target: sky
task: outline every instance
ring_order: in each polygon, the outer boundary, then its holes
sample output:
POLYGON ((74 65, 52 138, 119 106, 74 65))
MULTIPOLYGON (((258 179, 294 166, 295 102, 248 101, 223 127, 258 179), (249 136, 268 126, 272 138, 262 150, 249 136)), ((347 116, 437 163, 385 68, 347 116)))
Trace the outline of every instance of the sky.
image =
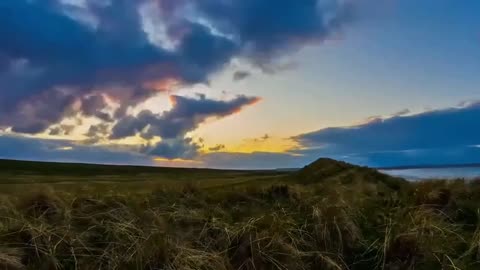
POLYGON ((0 158, 31 160, 162 166, 244 169, 300 168, 322 156, 373 167, 473 163, 480 162, 480 75, 480 1, 470 0, 100 0, 1 0, 0 5, 0 158))

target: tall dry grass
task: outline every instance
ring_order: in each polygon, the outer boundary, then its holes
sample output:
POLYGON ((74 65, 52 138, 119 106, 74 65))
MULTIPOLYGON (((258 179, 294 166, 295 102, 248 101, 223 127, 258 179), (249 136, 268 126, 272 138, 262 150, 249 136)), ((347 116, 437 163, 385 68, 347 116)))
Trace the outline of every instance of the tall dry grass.
POLYGON ((351 172, 333 177, 323 172, 319 177, 329 176, 325 181, 297 181, 293 178, 282 182, 258 185, 251 183, 233 187, 206 189, 190 184, 175 188, 164 188, 153 191, 136 193, 121 189, 107 193, 49 190, 23 194, 1 195, 0 200, 0 269, 202 269, 206 270, 267 269, 458 269, 480 269, 480 186, 479 182, 451 181, 432 181, 417 183, 405 183, 387 178, 373 179, 379 176, 369 171, 362 178, 351 172))

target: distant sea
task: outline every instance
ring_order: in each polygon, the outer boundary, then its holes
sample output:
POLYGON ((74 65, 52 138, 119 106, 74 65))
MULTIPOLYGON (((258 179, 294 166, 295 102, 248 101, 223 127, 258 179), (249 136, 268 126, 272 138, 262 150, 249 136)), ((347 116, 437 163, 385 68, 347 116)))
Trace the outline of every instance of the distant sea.
POLYGON ((457 166, 453 167, 448 167, 426 168, 415 168, 395 169, 379 170, 382 172, 391 175, 405 178, 409 180, 437 179, 454 179, 458 178, 471 179, 480 178, 480 166, 470 166, 462 167, 457 166))

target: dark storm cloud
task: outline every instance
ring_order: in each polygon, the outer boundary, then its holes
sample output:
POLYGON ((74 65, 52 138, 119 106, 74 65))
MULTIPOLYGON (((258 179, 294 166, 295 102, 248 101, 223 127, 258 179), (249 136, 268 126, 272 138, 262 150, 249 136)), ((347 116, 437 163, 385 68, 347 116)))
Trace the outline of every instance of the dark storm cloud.
MULTIPOLYGON (((474 103, 467 106, 431 111, 414 115, 398 116, 369 122, 365 124, 351 127, 329 128, 301 135, 294 138, 308 149, 298 151, 302 154, 312 156, 327 156, 339 158, 358 163, 375 166, 387 166, 424 163, 422 164, 449 162, 456 159, 447 158, 455 153, 463 153, 471 159, 478 154, 474 146, 480 144, 480 127, 477 122, 480 117, 480 103, 474 103), (439 155, 443 150, 444 154, 439 155), (392 164, 396 162, 401 164, 392 164)), ((479 160, 478 156, 475 160, 479 160)))
MULTIPOLYGON (((329 0, 330 5, 319 5, 326 1, 248 0, 226 1, 211 0, 199 1, 156 1, 167 35, 177 46, 173 49, 167 49, 151 42, 142 25, 142 18, 138 11, 141 5, 155 0, 130 1, 126 0, 104 1, 87 1, 87 5, 79 12, 80 7, 67 6, 55 0, 1 0, 0 8, 0 127, 12 127, 16 132, 37 133, 62 120, 75 102, 100 92, 111 97, 121 105, 115 116, 124 117, 127 108, 146 100, 154 94, 146 83, 174 79, 183 84, 206 83, 211 74, 222 69, 235 57, 242 57, 265 68, 278 57, 297 49, 304 45, 322 41, 349 19, 349 8, 341 1, 329 0), (93 22, 86 23, 86 16, 93 22), (194 10, 186 12, 187 7, 194 10), (51 104, 50 98, 57 103, 51 104)), ((106 121, 111 121, 107 115, 98 109, 82 111, 106 121)))

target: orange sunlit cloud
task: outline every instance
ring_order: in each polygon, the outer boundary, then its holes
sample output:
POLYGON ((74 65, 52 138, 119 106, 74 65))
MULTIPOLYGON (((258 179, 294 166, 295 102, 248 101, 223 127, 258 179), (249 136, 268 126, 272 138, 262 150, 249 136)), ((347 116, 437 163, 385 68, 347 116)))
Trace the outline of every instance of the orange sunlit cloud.
POLYGON ((143 83, 143 87, 157 91, 161 92, 164 91, 169 91, 176 87, 176 86, 180 85, 180 81, 178 79, 174 78, 167 78, 163 79, 145 82, 143 83))
POLYGON ((232 112, 230 115, 233 115, 238 113, 242 111, 243 107, 256 104, 257 103, 261 101, 263 99, 259 97, 256 97, 254 98, 249 102, 243 106, 238 108, 233 111, 232 112))
MULTIPOLYGON (((241 142, 237 144, 233 144, 221 149, 222 152, 241 153, 267 152, 272 153, 285 153, 299 148, 299 143, 294 140, 276 137, 272 137, 267 135, 261 138, 251 139, 246 139, 241 142)), ((203 149, 204 153, 208 153, 217 152, 210 150, 216 147, 206 147, 203 149)))

